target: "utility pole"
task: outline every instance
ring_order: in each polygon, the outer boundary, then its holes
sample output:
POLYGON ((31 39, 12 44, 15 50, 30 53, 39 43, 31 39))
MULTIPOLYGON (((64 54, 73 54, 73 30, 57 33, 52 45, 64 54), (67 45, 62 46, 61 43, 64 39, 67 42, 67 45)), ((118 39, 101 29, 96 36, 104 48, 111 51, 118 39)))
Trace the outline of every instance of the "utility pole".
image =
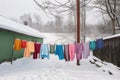
POLYGON ((77 43, 80 43, 80 0, 76 0, 76 7, 77 19, 77 43))
MULTIPOLYGON (((80 43, 80 0, 76 0, 76 11, 77 15, 76 13, 77 17, 77 43, 80 43)), ((80 61, 78 59, 77 61, 77 65, 80 65, 80 61)))

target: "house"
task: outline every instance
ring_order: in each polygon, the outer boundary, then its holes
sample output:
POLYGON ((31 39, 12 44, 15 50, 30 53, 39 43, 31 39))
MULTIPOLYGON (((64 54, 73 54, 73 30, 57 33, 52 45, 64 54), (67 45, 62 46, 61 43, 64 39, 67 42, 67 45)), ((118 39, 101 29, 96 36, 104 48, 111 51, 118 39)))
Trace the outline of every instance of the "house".
POLYGON ((8 61, 12 61, 10 60, 15 59, 23 57, 24 51, 24 49, 23 49, 19 51, 14 51, 13 48, 14 40, 15 38, 22 39, 29 41, 33 41, 36 40, 38 42, 43 43, 43 39, 45 38, 40 32, 34 29, 24 25, 18 23, 10 20, 2 16, 0 16, 0 62, 8 61))

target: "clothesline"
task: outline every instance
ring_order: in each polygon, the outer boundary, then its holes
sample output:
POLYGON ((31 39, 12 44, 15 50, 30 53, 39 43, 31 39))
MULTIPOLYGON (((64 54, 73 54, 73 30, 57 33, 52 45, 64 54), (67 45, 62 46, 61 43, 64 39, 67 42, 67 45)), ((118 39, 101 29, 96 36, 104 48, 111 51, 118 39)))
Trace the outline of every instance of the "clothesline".
POLYGON ((20 51, 23 47, 24 51, 24 55, 23 56, 27 58, 30 58, 31 54, 32 52, 33 54, 33 59, 37 59, 42 58, 42 59, 47 58, 47 59, 51 58, 49 56, 50 52, 51 52, 56 55, 58 56, 59 60, 61 60, 65 59, 65 61, 72 61, 76 58, 78 60, 84 59, 88 58, 90 54, 90 50, 92 50, 92 51, 96 49, 102 48, 104 47, 104 43, 102 38, 100 39, 95 40, 97 41, 93 40, 95 41, 85 42, 78 43, 68 44, 63 45, 61 44, 57 44, 53 45, 45 44, 34 41, 30 41, 18 39, 15 39, 14 44, 14 45, 13 49, 17 51, 20 51), (51 47, 53 51, 49 51, 51 50, 51 47))

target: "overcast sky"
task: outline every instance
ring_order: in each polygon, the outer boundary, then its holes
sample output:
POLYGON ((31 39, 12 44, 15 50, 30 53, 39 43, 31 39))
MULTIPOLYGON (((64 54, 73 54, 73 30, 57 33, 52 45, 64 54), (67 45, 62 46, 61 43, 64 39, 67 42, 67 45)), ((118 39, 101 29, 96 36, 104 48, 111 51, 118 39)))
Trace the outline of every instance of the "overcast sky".
MULTIPOLYGON (((19 19, 20 16, 26 13, 31 13, 31 14, 35 13, 41 15, 41 16, 43 20, 41 21, 46 20, 48 19, 45 14, 41 11, 38 11, 37 7, 38 8, 34 2, 32 1, 34 0, 0 0, 0 15, 1 15, 5 16, 9 18, 13 17, 19 19)), ((93 11, 89 11, 91 12, 87 13, 87 23, 95 24, 96 23, 99 21, 96 17, 97 16, 94 12, 93 14, 93 11)), ((65 0, 60 0, 63 1, 65 0)))

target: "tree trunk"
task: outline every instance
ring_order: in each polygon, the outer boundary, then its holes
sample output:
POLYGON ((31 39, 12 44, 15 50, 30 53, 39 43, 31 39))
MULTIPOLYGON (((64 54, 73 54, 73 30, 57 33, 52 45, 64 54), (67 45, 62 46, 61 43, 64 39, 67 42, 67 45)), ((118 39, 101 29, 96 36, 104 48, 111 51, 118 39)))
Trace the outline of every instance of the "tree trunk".
POLYGON ((113 36, 115 33, 115 19, 112 19, 112 26, 113 30, 112 28, 113 32, 113 36))

